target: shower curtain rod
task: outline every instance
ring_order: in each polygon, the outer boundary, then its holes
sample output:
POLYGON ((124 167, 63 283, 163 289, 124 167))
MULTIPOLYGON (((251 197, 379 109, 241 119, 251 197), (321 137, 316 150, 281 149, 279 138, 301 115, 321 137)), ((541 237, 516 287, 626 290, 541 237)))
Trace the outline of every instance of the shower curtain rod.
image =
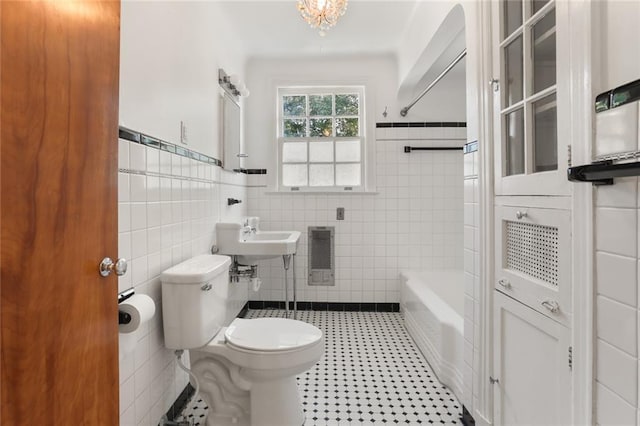
POLYGON ((411 108, 439 82, 456 64, 466 56, 466 48, 452 61, 452 63, 445 68, 424 90, 415 100, 401 110, 400 113, 401 116, 406 116, 410 108, 411 108))

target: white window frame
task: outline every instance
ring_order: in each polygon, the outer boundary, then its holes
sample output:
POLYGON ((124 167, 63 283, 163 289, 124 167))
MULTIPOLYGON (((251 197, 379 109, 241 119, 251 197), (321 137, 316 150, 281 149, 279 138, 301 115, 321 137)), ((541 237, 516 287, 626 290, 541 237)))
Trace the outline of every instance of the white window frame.
MULTIPOLYGON (((366 162, 365 153, 366 133, 367 125, 365 117, 365 87, 361 85, 343 86, 290 86, 277 88, 277 128, 278 150, 278 191, 283 192, 331 192, 342 193, 365 192, 366 162), (308 95, 330 94, 335 95, 357 93, 359 97, 359 108, 357 116, 348 116, 358 118, 359 130, 359 135, 351 137, 283 137, 284 128, 283 101, 283 96, 307 96, 307 107, 305 116, 294 117, 307 119, 307 134, 310 123, 308 95), (360 164, 360 185, 356 186, 305 186, 296 187, 283 185, 283 164, 307 164, 307 176, 309 180, 309 164, 332 164, 334 168, 334 183, 337 164, 360 164), (337 162, 335 155, 335 143, 341 141, 360 141, 360 162, 337 162), (286 142, 305 142, 307 146, 307 162, 283 163, 283 147, 286 142), (311 162, 309 156, 309 143, 314 142, 326 142, 332 140, 334 153, 332 162, 311 162)), ((336 116, 334 109, 331 116, 325 116, 333 119, 333 132, 335 136, 336 116)))

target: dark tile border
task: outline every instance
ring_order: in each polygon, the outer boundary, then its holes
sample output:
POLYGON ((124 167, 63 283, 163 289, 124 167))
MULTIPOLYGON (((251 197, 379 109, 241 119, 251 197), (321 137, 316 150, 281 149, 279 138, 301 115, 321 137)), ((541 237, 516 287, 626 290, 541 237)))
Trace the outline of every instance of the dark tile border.
POLYGON ((473 141, 468 143, 463 146, 463 153, 465 154, 472 153, 478 151, 478 141, 473 141))
POLYGON ((119 129, 119 138, 168 152, 198 161, 222 167, 223 165, 222 161, 171 143, 142 133, 137 131, 120 126, 119 129))
POLYGON ((239 169, 233 169, 234 172, 246 174, 251 175, 266 175, 267 173, 267 169, 245 169, 241 168, 239 169))
POLYGON ((174 421, 180 414, 183 411, 191 397, 195 394, 195 390, 189 382, 184 389, 177 398, 176 400, 166 413, 166 418, 170 421, 174 421))
POLYGON ((245 318, 248 312, 249 308, 249 304, 247 301, 237 316, 239 318, 245 318))
POLYGON ((464 426, 474 426, 475 424, 475 420, 465 406, 463 404, 462 410, 461 421, 464 426))
MULTIPOLYGON (((361 312, 400 312, 400 303, 354 303, 332 302, 297 302, 297 309, 300 311, 312 310, 310 311, 338 311, 361 312)), ((285 309, 285 301, 248 301, 248 309, 285 309)), ((289 309, 293 309, 293 302, 289 302, 289 309)))
POLYGON ((640 101, 640 79, 634 81, 618 87, 607 92, 602 93, 596 96, 595 101, 595 112, 598 113, 622 106, 633 102, 640 101))
POLYGON ((376 128, 406 128, 410 127, 413 128, 436 127, 466 127, 466 122, 380 122, 376 123, 376 128))

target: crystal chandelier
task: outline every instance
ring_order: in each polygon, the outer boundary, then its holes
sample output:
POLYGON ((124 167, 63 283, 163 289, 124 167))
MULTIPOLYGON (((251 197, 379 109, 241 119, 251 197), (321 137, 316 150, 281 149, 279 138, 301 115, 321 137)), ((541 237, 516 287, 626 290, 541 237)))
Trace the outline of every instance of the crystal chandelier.
POLYGON ((334 26, 340 17, 345 13, 348 0, 298 0, 297 6, 303 18, 311 27, 318 28, 321 36, 325 36, 325 31, 334 26))

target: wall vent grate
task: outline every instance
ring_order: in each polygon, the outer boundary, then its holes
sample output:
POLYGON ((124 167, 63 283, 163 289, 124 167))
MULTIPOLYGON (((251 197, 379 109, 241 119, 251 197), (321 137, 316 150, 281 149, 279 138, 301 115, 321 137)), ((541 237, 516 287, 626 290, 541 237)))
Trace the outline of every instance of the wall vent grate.
POLYGON ((506 268, 515 270, 554 286, 558 286, 558 227, 510 221, 506 221, 506 268))
POLYGON ((308 284, 314 286, 335 286, 334 237, 335 227, 308 227, 309 245, 308 284))

